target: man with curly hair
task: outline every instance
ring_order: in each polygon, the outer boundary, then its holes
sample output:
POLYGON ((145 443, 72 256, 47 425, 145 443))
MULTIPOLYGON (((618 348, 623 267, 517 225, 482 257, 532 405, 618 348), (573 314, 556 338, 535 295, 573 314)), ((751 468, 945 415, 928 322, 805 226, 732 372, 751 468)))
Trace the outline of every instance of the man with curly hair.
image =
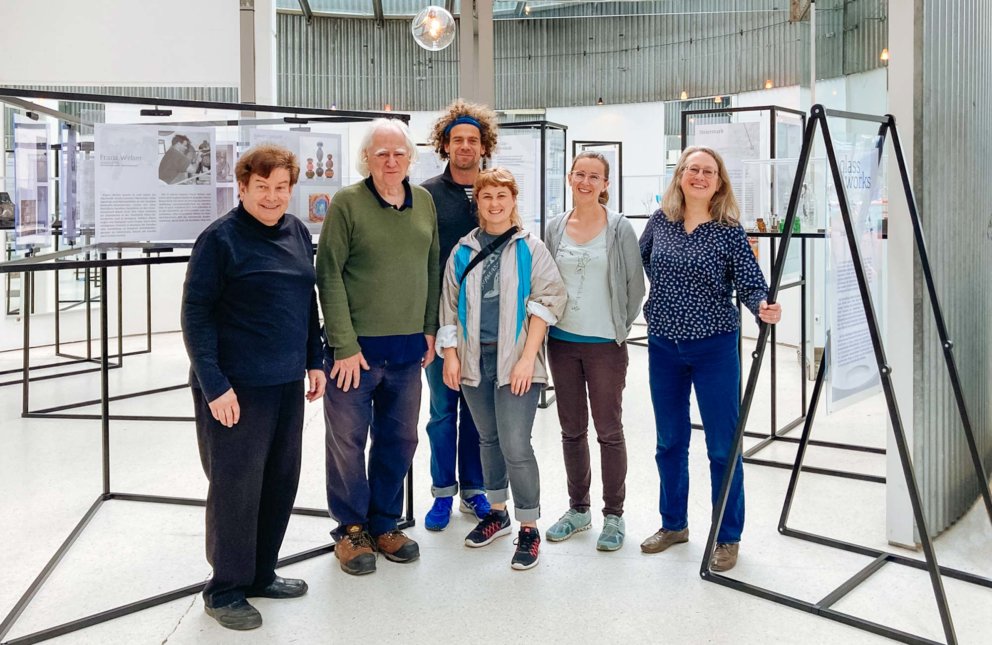
MULTIPOLYGON (((440 268, 443 274, 449 255, 459 239, 478 226, 476 207, 472 193, 472 187, 479 173, 482 158, 490 156, 495 148, 498 134, 496 115, 490 108, 458 99, 449 105, 433 127, 430 140, 439 156, 448 162, 442 174, 424 181, 422 186, 430 192, 436 207, 440 249, 440 268)), ((460 509, 481 519, 489 512, 490 506, 485 494, 479 448, 479 435, 464 398, 459 392, 449 389, 443 382, 443 359, 437 358, 425 369, 430 390, 430 419, 426 427, 431 449, 431 466, 433 505, 425 519, 426 529, 434 531, 444 530, 449 523, 454 495, 460 492, 460 509)))

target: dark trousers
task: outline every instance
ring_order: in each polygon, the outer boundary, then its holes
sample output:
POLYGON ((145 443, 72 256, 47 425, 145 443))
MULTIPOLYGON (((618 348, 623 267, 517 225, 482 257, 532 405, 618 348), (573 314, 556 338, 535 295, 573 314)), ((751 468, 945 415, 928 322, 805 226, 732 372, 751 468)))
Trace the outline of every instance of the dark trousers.
POLYGON ((744 521, 743 465, 740 453, 734 454, 734 439, 740 408, 738 388, 740 373, 737 332, 732 332, 701 339, 675 341, 653 335, 649 336, 649 380, 657 433, 656 460, 660 476, 659 508, 664 528, 675 531, 686 528, 689 485, 688 458, 691 433, 689 401, 690 387, 694 389, 702 420, 710 465, 711 501, 716 502, 729 459, 736 458, 737 466, 731 484, 724 517, 718 532, 717 541, 723 543, 740 542, 744 521))
POLYGON ((334 539, 342 539, 347 525, 358 524, 364 526, 374 537, 395 529, 402 513, 404 480, 411 465, 418 441, 418 420, 422 387, 420 362, 395 364, 384 361, 369 361, 370 369, 361 373, 359 386, 344 393, 329 377, 324 399, 326 475, 327 496, 330 515, 339 525, 331 532, 334 539), (366 471, 366 447, 371 433, 371 440, 366 471))
POLYGON ((585 512, 590 506, 591 465, 588 440, 589 408, 591 410, 600 449, 604 504, 603 513, 622 516, 625 496, 625 480, 627 469, 627 455, 622 423, 622 399, 628 363, 627 344, 605 343, 578 343, 548 338, 548 355, 556 396, 556 407, 561 427, 562 443, 570 507, 585 512))
POLYGON ((224 427, 212 417, 207 400, 200 389, 192 390, 201 463, 209 482, 206 510, 206 556, 214 572, 203 592, 206 603, 212 607, 224 606, 245 597, 246 591, 267 586, 275 578, 275 567, 296 496, 300 474, 302 434, 304 415, 304 388, 301 380, 281 385, 261 387, 237 387, 235 391, 240 409, 240 422, 231 428, 224 427))

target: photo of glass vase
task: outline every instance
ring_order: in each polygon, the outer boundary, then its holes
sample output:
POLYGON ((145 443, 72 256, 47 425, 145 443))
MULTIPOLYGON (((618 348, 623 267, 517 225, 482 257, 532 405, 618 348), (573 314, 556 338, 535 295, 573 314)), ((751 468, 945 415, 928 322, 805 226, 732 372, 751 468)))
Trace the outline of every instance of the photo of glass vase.
POLYGON ((322 161, 324 156, 323 146, 323 142, 318 142, 316 149, 316 157, 318 161, 322 161))
POLYGON ((319 177, 323 176, 324 170, 323 165, 320 160, 318 160, 316 166, 316 175, 319 177))
POLYGON ((331 195, 322 193, 317 193, 309 195, 308 220, 314 223, 319 223, 324 221, 331 201, 331 195))
POLYGON ((314 162, 313 158, 307 158, 306 168, 305 172, 305 176, 309 179, 313 179, 315 175, 314 166, 314 162))
POLYGON ((333 159, 333 155, 329 154, 327 156, 327 161, 325 175, 327 179, 332 179, 334 176, 334 169, 333 171, 334 164, 333 159))

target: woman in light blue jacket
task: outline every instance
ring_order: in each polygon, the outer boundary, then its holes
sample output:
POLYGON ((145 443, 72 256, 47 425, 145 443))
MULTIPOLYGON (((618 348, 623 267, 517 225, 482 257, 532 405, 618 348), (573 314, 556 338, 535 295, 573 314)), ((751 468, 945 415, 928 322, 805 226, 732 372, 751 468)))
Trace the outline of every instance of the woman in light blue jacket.
POLYGON ((530 437, 541 389, 547 381, 543 353, 546 328, 556 323, 565 308, 566 292, 555 263, 542 242, 523 229, 515 203, 519 189, 510 171, 498 168, 481 172, 473 187, 481 226, 459 240, 449 259, 443 281, 437 349, 444 358, 443 380, 448 387, 462 391, 479 431, 481 464, 492 510, 464 540, 468 547, 483 547, 512 531, 506 502, 512 489, 515 515, 521 526, 511 566, 515 569, 528 569, 538 564, 540 537, 536 523, 540 516, 540 476, 530 437))
POLYGON ((548 247, 561 273, 568 292, 568 303, 562 318, 549 330, 548 355, 556 394, 570 507, 547 532, 548 540, 560 541, 591 527, 590 496, 591 472, 588 437, 590 407, 600 447, 604 505, 604 524, 596 546, 601 551, 615 551, 622 547, 625 531, 623 512, 627 458, 621 416, 628 357, 625 341, 645 295, 644 276, 637 238, 629 222, 621 214, 608 210, 609 163, 597 152, 582 152, 574 158, 568 178, 575 207, 550 221, 546 234, 548 247))

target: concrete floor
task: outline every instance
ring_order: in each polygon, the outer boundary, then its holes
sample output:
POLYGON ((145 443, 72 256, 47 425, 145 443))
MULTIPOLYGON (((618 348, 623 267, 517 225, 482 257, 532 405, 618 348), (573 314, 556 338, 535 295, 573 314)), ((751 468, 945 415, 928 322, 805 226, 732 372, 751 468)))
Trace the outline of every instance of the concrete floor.
MULTIPOLYGON (((629 459, 626 508, 627 543, 618 553, 597 553, 595 542, 601 522, 597 513, 593 529, 562 543, 543 543, 540 564, 530 572, 511 571, 512 538, 476 551, 461 543, 474 521, 458 512, 446 532, 429 533, 421 525, 430 503, 429 448, 424 435, 414 462, 416 526, 408 533, 421 544, 421 560, 404 566, 380 559, 376 574, 355 579, 341 572, 331 554, 283 568, 281 575, 306 578, 311 590, 304 598, 289 601, 255 600, 266 624, 252 633, 229 633, 204 614, 200 597, 191 596, 55 639, 65 643, 317 643, 345 641, 431 643, 490 637, 500 642, 569 643, 617 642, 728 643, 887 642, 881 637, 701 580, 698 572, 711 513, 706 458, 701 435, 694 439, 691 454, 690 542, 658 555, 644 556, 637 545, 659 527, 653 420, 648 392, 646 348, 631 347, 624 413, 629 459)), ((0 569, 0 617, 6 615, 101 491, 100 423, 86 420, 21 419, 21 386, 0 387, 0 569)), ((115 500, 105 503, 6 638, 13 638, 205 579, 210 573, 203 556, 202 508, 115 500)), ((753 465, 745 466, 748 519, 734 578, 815 602, 869 563, 869 558, 779 535, 776 528, 790 471, 753 465)), ((111 424, 112 491, 203 498, 206 490, 192 422, 115 422, 111 424)), ((885 549, 885 486, 880 484, 809 474, 801 477, 789 527, 885 549)), ((926 572, 889 564, 834 607, 840 610, 943 642, 943 634, 926 572)), ((153 353, 127 357, 123 369, 110 370, 110 390, 116 394, 185 382, 187 360, 178 333, 155 334, 153 353)), ((978 505, 935 542, 941 563, 992 578, 992 529, 983 507, 978 505)), ((542 534, 567 507, 557 416, 553 408, 538 411, 533 437, 542 475, 542 534)), ((819 414, 814 438, 885 447, 885 409, 879 396, 836 414, 819 414)), ((988 643, 992 624, 992 590, 944 579, 960 643, 988 643)), ((319 402, 307 407, 303 471, 297 506, 323 508, 323 424, 319 402)), ((98 397, 99 376, 92 374, 35 382, 31 388, 32 410, 98 397)), ((182 390, 114 403, 113 414, 192 415, 189 392, 182 390)), ((885 456, 811 447, 807 464, 885 475, 885 456)), ((327 544, 330 519, 298 516, 292 519, 282 553, 286 555, 327 544)), ((782 349, 779 360, 781 417, 799 414, 799 370, 793 351, 782 349)), ((768 431, 767 367, 756 397, 749 430, 768 431)), ((795 445, 779 443, 761 452, 763 458, 792 461, 795 445)), ((20 351, 0 352, 0 371, 20 367, 20 351)), ((50 347, 31 352, 35 364, 54 361, 50 347)), ((16 319, 0 320, 3 336, 20 333, 16 319)), ((126 349, 142 345, 144 338, 127 338, 126 349)), ((601 494, 597 476, 593 479, 593 500, 601 494)), ((421 428, 427 415, 426 386, 421 428)), ((892 549, 918 559, 918 552, 892 549)), ((98 413, 95 405, 79 412, 98 413)))

